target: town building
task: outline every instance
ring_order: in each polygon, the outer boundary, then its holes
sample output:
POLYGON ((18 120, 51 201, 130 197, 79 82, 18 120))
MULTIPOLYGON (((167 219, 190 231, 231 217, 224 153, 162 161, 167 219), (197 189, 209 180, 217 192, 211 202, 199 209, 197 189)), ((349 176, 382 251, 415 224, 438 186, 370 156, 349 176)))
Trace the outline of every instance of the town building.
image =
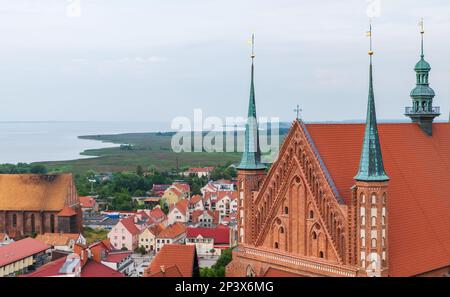
POLYGON ((82 234, 60 233, 46 233, 37 235, 35 239, 38 240, 51 247, 52 249, 62 251, 73 252, 75 244, 86 245, 86 240, 82 234))
POLYGON ((108 234, 108 238, 114 248, 119 250, 123 250, 134 251, 138 246, 138 237, 140 233, 139 228, 135 224, 135 218, 134 216, 128 217, 120 220, 118 224, 112 228, 112 229, 108 234))
POLYGON ((145 270, 144 276, 149 277, 197 277, 200 275, 198 261, 195 246, 191 245, 178 245, 166 244, 155 257, 146 271, 145 270))
POLYGON ((372 54, 372 48, 370 54, 368 104, 365 124, 347 123, 306 124, 300 119, 295 120, 280 150, 278 158, 267 173, 260 157, 253 79, 253 63, 252 72, 249 117, 246 127, 245 151, 238 169, 238 183, 239 199, 238 222, 239 246, 233 250, 233 260, 227 267, 226 276, 259 276, 280 274, 302 276, 377 277, 438 276, 448 276, 450 269, 450 198, 448 188, 450 181, 450 122, 433 123, 433 119, 438 115, 438 109, 433 104, 434 91, 429 87, 429 73, 431 69, 422 52, 420 62, 415 66, 417 85, 411 94, 413 106, 406 109, 406 115, 412 119, 412 123, 377 123, 375 105, 372 54))
POLYGON ((91 196, 81 196, 80 198, 79 196, 80 204, 81 208, 83 212, 98 212, 99 208, 99 206, 95 198, 91 196))
POLYGON ((186 228, 184 224, 177 222, 161 231, 156 237, 156 252, 160 251, 164 245, 169 244, 184 244, 186 236, 186 228))
POLYGON ((197 210, 192 213, 191 218, 191 222, 193 226, 198 227, 211 228, 220 224, 221 220, 220 214, 218 211, 202 210, 197 210))
POLYGON ((192 167, 187 170, 188 171, 183 172, 183 174, 185 177, 194 176, 201 178, 205 177, 206 178, 210 178, 211 174, 211 173, 214 169, 214 167, 205 167, 201 168, 197 167, 192 167))
POLYGON ((102 264, 108 267, 125 275, 126 276, 130 276, 134 273, 135 269, 135 263, 133 259, 132 258, 132 252, 127 251, 125 252, 113 252, 109 253, 105 258, 101 260, 101 264, 102 264))
POLYGON ((175 223, 176 222, 186 223, 190 220, 190 215, 188 206, 189 204, 189 200, 183 199, 174 204, 170 205, 169 209, 168 218, 168 224, 171 225, 175 223))
POLYGON ((47 232, 54 233, 58 232, 69 233, 80 233, 82 229, 82 213, 75 185, 71 174, 40 175, 36 174, 0 174, 0 231, 7 234, 12 238, 21 238, 35 234, 42 234, 47 232))
POLYGON ((0 247, 0 277, 13 276, 24 274, 41 266, 46 262, 50 252, 50 246, 32 238, 25 238, 0 247))
POLYGON ((223 217, 228 216, 231 212, 235 212, 237 209, 236 210, 237 204, 237 198, 238 192, 236 191, 221 191, 217 193, 217 197, 215 201, 215 210, 219 211, 221 217, 223 217), (233 201, 236 201, 232 204, 232 203, 233 201))
POLYGON ((203 210, 205 209, 203 203, 203 197, 200 195, 195 195, 191 197, 189 201, 189 212, 192 214, 194 211, 199 210, 203 210))
POLYGON ((221 227, 209 228, 196 228, 188 227, 186 231, 186 245, 195 245, 198 256, 217 256, 221 254, 222 250, 230 248, 230 230, 228 227, 220 226, 221 227))
POLYGON ((151 252, 155 251, 156 247, 156 238, 165 228, 164 224, 159 224, 153 225, 149 227, 148 227, 139 234, 139 247, 144 248, 147 252, 151 252))

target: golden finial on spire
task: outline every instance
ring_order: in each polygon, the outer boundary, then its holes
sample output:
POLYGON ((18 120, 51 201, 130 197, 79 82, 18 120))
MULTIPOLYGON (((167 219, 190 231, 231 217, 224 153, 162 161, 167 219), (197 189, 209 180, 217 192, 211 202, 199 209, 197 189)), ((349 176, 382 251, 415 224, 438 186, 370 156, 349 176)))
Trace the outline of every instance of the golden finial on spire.
POLYGON ((252 51, 251 57, 252 61, 256 56, 255 55, 254 49, 255 41, 255 35, 253 32, 251 40, 250 43, 251 41, 252 51))
POLYGON ((366 36, 370 38, 370 48, 368 54, 371 56, 373 56, 374 52, 372 48, 372 21, 370 18, 370 22, 369 31, 366 32, 366 36))

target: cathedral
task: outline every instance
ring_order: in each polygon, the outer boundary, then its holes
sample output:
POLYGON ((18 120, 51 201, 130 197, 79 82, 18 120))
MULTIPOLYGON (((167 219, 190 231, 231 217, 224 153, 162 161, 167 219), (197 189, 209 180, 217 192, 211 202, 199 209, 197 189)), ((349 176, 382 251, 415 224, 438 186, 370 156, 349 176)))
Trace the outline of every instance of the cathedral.
POLYGON ((411 92, 412 104, 405 109, 405 116, 412 120, 408 123, 387 123, 377 124, 372 69, 373 52, 370 48, 369 81, 366 124, 308 124, 299 119, 294 121, 280 149, 279 157, 269 170, 261 161, 253 76, 254 67, 252 54, 250 99, 245 137, 245 149, 238 170, 238 232, 239 244, 233 251, 233 260, 226 268, 226 275, 232 277, 254 276, 259 277, 269 276, 304 277, 314 276, 361 277, 450 276, 450 122, 433 122, 440 114, 440 107, 433 106, 434 92, 429 83, 430 64, 425 60, 422 29, 422 48, 420 60, 415 66, 416 86, 411 92))
POLYGON ((18 239, 37 234, 50 233, 80 233, 82 230, 82 213, 78 196, 73 178, 71 174, 40 175, 38 174, 0 174, 0 233, 7 233, 11 238, 18 239))

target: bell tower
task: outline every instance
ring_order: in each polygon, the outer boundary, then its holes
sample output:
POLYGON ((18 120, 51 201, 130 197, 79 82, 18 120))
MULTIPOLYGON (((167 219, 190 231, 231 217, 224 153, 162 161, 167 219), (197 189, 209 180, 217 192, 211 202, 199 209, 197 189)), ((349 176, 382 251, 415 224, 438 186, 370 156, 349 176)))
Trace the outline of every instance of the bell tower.
POLYGON ((433 107, 433 99, 435 96, 435 92, 429 85, 429 74, 431 70, 431 66, 424 58, 424 36, 425 32, 423 19, 420 23, 421 31, 421 60, 415 65, 416 79, 416 87, 412 90, 410 95, 412 99, 412 107, 406 107, 405 111, 405 115, 411 119, 413 123, 417 123, 426 134, 432 137, 432 124, 435 118, 440 115, 440 107, 433 107))
POLYGON ((261 163, 261 154, 260 150, 258 125, 256 113, 255 93, 254 82, 254 34, 252 37, 252 50, 251 79, 250 94, 247 120, 245 132, 245 146, 241 161, 237 168, 238 182, 238 238, 239 244, 251 244, 255 238, 254 229, 255 219, 254 221, 253 198, 254 192, 258 191, 265 176, 265 172, 266 166, 261 163))
POLYGON ((389 178, 386 173, 384 168, 377 124, 373 84, 372 58, 374 53, 372 50, 372 25, 368 34, 370 38, 370 47, 369 90, 367 114, 364 139, 361 156, 359 170, 355 178, 356 204, 356 218, 357 260, 362 275, 373 276, 388 276, 388 264, 387 219, 388 215, 387 210, 387 194, 389 178))

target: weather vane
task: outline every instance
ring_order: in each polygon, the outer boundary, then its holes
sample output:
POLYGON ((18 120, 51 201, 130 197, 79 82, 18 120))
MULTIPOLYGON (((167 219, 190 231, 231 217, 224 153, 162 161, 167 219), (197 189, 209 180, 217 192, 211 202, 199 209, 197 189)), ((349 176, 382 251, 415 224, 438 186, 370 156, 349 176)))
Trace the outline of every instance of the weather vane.
POLYGON ((424 20, 422 17, 419 23, 421 38, 421 56, 423 59, 424 55, 424 36, 425 32, 424 27, 424 20))

